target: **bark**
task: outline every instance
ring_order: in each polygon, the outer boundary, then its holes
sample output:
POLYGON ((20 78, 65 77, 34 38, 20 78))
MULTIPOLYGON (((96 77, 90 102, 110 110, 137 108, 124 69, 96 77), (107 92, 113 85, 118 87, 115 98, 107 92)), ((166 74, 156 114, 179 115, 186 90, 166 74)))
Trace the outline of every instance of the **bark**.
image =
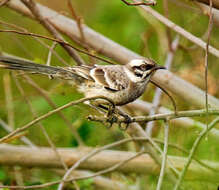
MULTIPOLYGON (((53 150, 49 148, 43 148, 35 149, 24 146, 17 146, 1 144, 0 147, 0 165, 17 165, 29 167, 61 168, 62 165, 56 156, 53 150)), ((79 167, 80 169, 84 169, 96 171, 105 169, 126 159, 136 154, 133 152, 116 151, 110 150, 106 150, 99 153, 83 163, 79 167)), ((148 174, 159 175, 159 167, 147 153, 130 161, 118 169, 118 171, 129 173, 131 172, 148 174)), ((201 166, 194 162, 193 161, 187 172, 186 179, 191 180, 203 180, 215 182, 219 182, 219 172, 216 173, 201 166)), ((76 149, 66 148, 57 148, 57 150, 66 164, 70 166, 88 153, 94 149, 80 148, 76 149)), ((184 166, 186 159, 182 157, 168 156, 168 157, 173 163, 174 167, 181 170, 184 166)), ((213 167, 214 169, 219 170, 219 163, 206 161, 204 162, 213 167)))

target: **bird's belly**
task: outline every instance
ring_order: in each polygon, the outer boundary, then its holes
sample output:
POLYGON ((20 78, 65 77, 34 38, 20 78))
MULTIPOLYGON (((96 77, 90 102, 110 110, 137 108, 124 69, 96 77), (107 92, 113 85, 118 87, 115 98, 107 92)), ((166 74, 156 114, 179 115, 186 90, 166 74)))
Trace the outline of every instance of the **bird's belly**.
POLYGON ((115 105, 121 106, 131 102, 135 100, 140 96, 142 95, 145 89, 145 86, 140 86, 142 87, 137 86, 139 87, 129 88, 119 91, 113 91, 103 88, 95 88, 97 87, 86 89, 87 90, 82 92, 84 92, 86 97, 90 97, 101 96, 105 97, 113 101, 115 105))

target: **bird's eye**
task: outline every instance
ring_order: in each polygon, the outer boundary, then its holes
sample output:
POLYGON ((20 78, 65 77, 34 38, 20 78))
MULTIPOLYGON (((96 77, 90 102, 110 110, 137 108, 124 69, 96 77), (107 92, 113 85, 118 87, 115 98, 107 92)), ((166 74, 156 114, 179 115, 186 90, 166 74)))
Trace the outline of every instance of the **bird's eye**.
POLYGON ((140 68, 142 71, 146 71, 147 69, 146 70, 146 65, 144 64, 140 66, 140 68))

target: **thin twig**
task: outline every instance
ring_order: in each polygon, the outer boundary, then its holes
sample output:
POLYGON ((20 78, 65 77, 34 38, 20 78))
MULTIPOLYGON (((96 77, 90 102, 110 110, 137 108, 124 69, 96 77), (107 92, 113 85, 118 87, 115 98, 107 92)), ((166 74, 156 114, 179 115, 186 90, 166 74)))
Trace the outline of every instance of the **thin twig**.
MULTIPOLYGON (((12 128, 13 130, 15 127, 15 117, 14 112, 13 95, 11 85, 11 75, 10 77, 9 73, 5 73, 3 77, 4 86, 5 94, 5 101, 8 113, 7 115, 8 119, 8 123, 12 128)), ((22 174, 19 170, 17 166, 15 166, 13 167, 15 180, 18 185, 23 185, 23 178, 22 174)), ((16 139, 19 138, 21 137, 16 137, 16 139)), ((12 140, 11 138, 10 140, 12 140)))
POLYGON ((157 185, 157 186, 156 190, 160 190, 162 186, 164 176, 166 167, 167 156, 168 144, 169 129, 169 125, 168 121, 165 121, 164 124, 165 125, 164 128, 164 148, 162 158, 163 156, 161 167, 159 178, 157 185))
MULTIPOLYGON (((20 139, 23 143, 31 147, 32 148, 36 148, 36 145, 27 138, 28 137, 22 136, 20 139)), ((0 126, 6 130, 6 131, 10 133, 11 132, 13 131, 12 127, 11 127, 8 125, 0 118, 0 126)))
POLYGON ((218 117, 212 121, 209 125, 209 127, 205 129, 199 134, 198 138, 196 138, 195 142, 194 142, 189 154, 188 159, 184 167, 176 184, 174 188, 174 190, 178 190, 182 182, 182 180, 183 180, 187 170, 190 164, 197 149, 201 141, 207 134, 219 121, 219 117, 218 117))
MULTIPOLYGON (((42 96, 43 96, 48 103, 53 109, 57 109, 57 106, 48 95, 44 89, 43 89, 37 84, 28 76, 27 75, 23 75, 23 76, 28 83, 42 96)), ((72 131, 73 135, 77 142, 80 146, 84 146, 84 143, 74 126, 72 124, 70 120, 60 111, 56 113, 63 119, 63 120, 70 129, 72 131)))
POLYGON ((71 13, 77 24, 77 26, 79 30, 81 38, 82 43, 85 43, 85 38, 84 33, 82 27, 82 18, 76 14, 76 13, 72 5, 72 4, 71 0, 68 0, 67 3, 71 13))
MULTIPOLYGON (((169 52, 168 52, 165 64, 165 67, 169 70, 171 66, 175 52, 177 48, 179 41, 179 37, 178 35, 172 43, 169 49, 169 52)), ((160 103, 161 98, 162 94, 162 92, 160 88, 156 88, 154 97, 153 102, 153 106, 149 113, 149 115, 154 115, 156 112, 160 103)), ((153 121, 148 123, 146 128, 145 129, 148 135, 152 135, 153 125, 154 127, 154 123, 153 121)), ((176 104, 174 100, 169 96, 170 97, 172 102, 174 106, 175 111, 176 113, 176 104)))
POLYGON ((64 181, 67 180, 70 175, 73 171, 74 170, 78 168, 79 166, 80 165, 87 160, 97 154, 104 150, 115 147, 116 146, 118 146, 125 143, 129 142, 133 140, 141 140, 139 139, 144 140, 142 139, 146 140, 150 140, 149 139, 143 138, 127 138, 129 139, 125 139, 115 142, 111 144, 109 144, 97 149, 95 149, 80 159, 70 168, 68 170, 65 174, 62 179, 62 181, 59 185, 58 190, 62 190, 62 189, 64 185, 64 181))
MULTIPOLYGON (((54 152, 56 156, 62 165, 65 171, 69 170, 68 169, 68 168, 66 164, 60 154, 57 150, 55 145, 49 136, 41 122, 38 122, 38 125, 42 131, 48 142, 50 146, 54 152)), ((21 94, 28 105, 32 114, 34 118, 37 118, 37 115, 32 106, 31 103, 25 94, 25 92, 20 84, 20 83, 14 75, 13 75, 15 82, 16 85, 21 94)), ((77 188, 77 183, 76 185, 74 181, 73 183, 77 188)), ((55 48, 55 43, 54 46, 55 48)))
MULTIPOLYGON (((35 17, 50 33, 57 39, 64 41, 63 37, 61 36, 52 24, 50 24, 48 20, 43 17, 36 3, 32 0, 21 0, 32 13, 35 17)), ((76 62, 79 65, 85 64, 84 60, 80 57, 80 55, 64 43, 60 43, 60 44, 76 62)))
POLYGON ((138 6, 143 5, 144 6, 148 6, 152 5, 152 6, 156 5, 156 1, 140 2, 136 3, 130 3, 125 0, 120 0, 123 2, 127 5, 130 6, 138 6))
POLYGON ((57 39, 45 36, 42 35, 29 32, 18 31, 14 30, 4 30, 0 29, 0 32, 7 32, 5 33, 9 32, 18 34, 23 35, 35 37, 41 38, 56 42, 61 44, 65 44, 67 46, 72 47, 70 48, 74 49, 79 52, 85 54, 94 58, 105 62, 111 64, 116 64, 110 61, 95 55, 93 55, 89 53, 88 52, 73 46, 67 42, 66 42, 62 40, 57 39))
MULTIPOLYGON (((76 22, 78 29, 80 33, 80 40, 83 45, 84 48, 91 54, 93 54, 94 51, 88 46, 90 45, 87 45, 87 44, 84 32, 83 25, 82 26, 83 22, 83 21, 82 17, 77 15, 76 12, 73 7, 71 0, 68 0, 67 3, 69 9, 71 13, 73 18, 76 22)), ((90 56, 89 57, 90 63, 88 64, 94 64, 96 63, 94 59, 90 56)))
POLYGON ((177 116, 177 109, 175 101, 172 96, 167 92, 169 91, 167 91, 159 85, 153 81, 151 79, 150 81, 151 83, 156 86, 166 94, 170 99, 173 105, 174 111, 177 116))
MULTIPOLYGON (((161 22, 171 29, 178 33, 184 37, 197 45, 203 49, 206 49, 206 43, 199 38, 190 33, 181 27, 177 25, 165 17, 154 10, 150 7, 142 6, 140 6, 142 9, 156 18, 161 22)), ((209 52, 217 57, 219 57, 219 50, 209 45, 209 52)), ((138 2, 137 0, 133 0, 134 2, 138 2)))
POLYGON ((206 129, 205 129, 201 132, 199 136, 194 143, 191 150, 189 155, 188 160, 182 172, 181 173, 180 177, 176 184, 174 188, 174 190, 178 190, 179 187, 183 179, 190 164, 192 160, 196 150, 202 139, 208 132, 211 128, 213 128, 216 123, 219 122, 219 116, 208 125, 209 108, 208 107, 208 54, 209 50, 210 36, 212 28, 213 21, 212 8, 212 0, 209 0, 210 4, 210 13, 209 17, 208 34, 208 39, 206 45, 205 65, 205 91, 206 111, 206 129))
MULTIPOLYGON (((63 167, 66 171, 68 168, 67 166, 60 155, 56 149, 56 148, 54 144, 49 136, 46 131, 44 127, 41 122, 38 122, 38 124, 43 133, 52 149, 56 155, 60 162, 63 166, 63 167)), ((32 106, 31 103, 27 97, 24 90, 21 85, 17 78, 13 75, 14 80, 17 87, 21 95, 29 107, 30 110, 33 116, 33 118, 37 118, 37 115, 32 106)))
POLYGON ((52 65, 51 64, 52 53, 57 44, 56 42, 53 42, 52 46, 50 47, 49 52, 47 58, 46 65, 48 66, 52 65))
POLYGON ((11 0, 2 0, 0 3, 0 7, 3 6, 9 2, 11 0))
MULTIPOLYGON (((219 4, 218 0, 212 0, 212 7, 213 7, 219 10, 219 4)), ((195 0, 195 1, 206 4, 207 5, 209 5, 209 1, 207 0, 195 0)))
POLYGON ((10 138, 15 135, 21 132, 26 130, 28 128, 42 120, 50 116, 51 115, 56 113, 62 110, 71 106, 76 105, 80 103, 82 103, 86 101, 98 99, 102 99, 106 100, 113 105, 114 105, 113 101, 102 96, 97 96, 95 97, 83 98, 79 100, 73 101, 72 101, 49 112, 43 115, 42 115, 34 120, 33 120, 27 124, 19 128, 18 128, 9 134, 5 136, 0 139, 0 143, 2 143, 9 138, 10 138))
MULTIPOLYGON (((185 118, 180 118, 172 120, 170 122, 184 128, 185 129, 194 129, 194 125, 197 130, 201 130, 205 129, 206 125, 203 123, 199 121, 192 119, 193 118, 183 117, 185 118)), ((147 114, 147 116, 150 110, 151 110, 153 105, 151 103, 144 101, 138 99, 134 102, 127 105, 126 104, 127 109, 136 110, 136 112, 134 113, 140 112, 145 115, 147 114)), ((215 128, 209 132, 209 135, 217 140, 219 140, 219 130, 215 128)), ((163 114, 170 113, 172 112, 168 109, 163 107, 159 107, 158 112, 158 113, 163 114)))
MULTIPOLYGON (((193 159, 202 166, 215 172, 219 172, 219 170, 214 168, 215 167, 212 167, 200 160, 195 156, 193 156, 193 159)), ((178 150, 186 154, 189 154, 189 151, 176 144, 170 143, 168 143, 168 146, 178 150)), ((155 141, 156 143, 163 144, 164 144, 162 141, 158 139, 152 138, 154 142, 155 141)))
POLYGON ((212 29, 213 23, 212 5, 212 0, 209 0, 210 4, 209 18, 208 31, 208 36, 206 45, 205 64, 205 100, 206 106, 205 104, 206 112, 206 126, 208 129, 208 108, 209 110, 208 105, 208 59, 209 51, 210 37, 212 29))
MULTIPOLYGON (((170 53, 172 50, 172 41, 171 32, 170 28, 166 28, 166 34, 168 42, 168 47, 170 53)), ((169 19, 169 11, 168 4, 168 0, 163 0, 163 6, 164 12, 164 16, 169 19)))
MULTIPOLYGON (((37 37, 32 37, 43 46, 49 50, 52 51, 52 52, 60 62, 67 66, 69 66, 69 65, 57 52, 50 48, 50 46, 48 45, 43 41, 39 38, 37 37)), ((0 24, 4 25, 8 27, 13 28, 17 30, 19 30, 25 32, 29 32, 28 30, 20 26, 18 26, 14 24, 2 21, 3 20, 0 20, 0 24)))
POLYGON ((14 110, 13 99, 11 85, 11 79, 9 73, 5 73, 3 77, 4 88, 5 94, 5 103, 7 110, 7 115, 9 127, 10 125, 13 129, 14 127, 14 110))

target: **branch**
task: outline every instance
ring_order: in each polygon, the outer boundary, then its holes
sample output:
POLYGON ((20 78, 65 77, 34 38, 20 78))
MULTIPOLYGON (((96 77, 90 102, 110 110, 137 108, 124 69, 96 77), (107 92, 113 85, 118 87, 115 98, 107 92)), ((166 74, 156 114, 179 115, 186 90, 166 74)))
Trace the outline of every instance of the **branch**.
POLYGON ((150 1, 152 2, 148 1, 150 2, 144 2, 134 3, 130 3, 125 0, 120 0, 123 2, 127 5, 130 6, 138 6, 143 5, 144 6, 148 6, 152 5, 152 6, 156 5, 156 1, 150 1))
MULTIPOLYGON (((94 177, 107 173, 111 172, 122 166, 132 160, 138 157, 144 153, 144 151, 141 151, 132 156, 128 157, 128 159, 121 161, 118 163, 108 168, 98 172, 97 173, 92 175, 92 177, 94 177)), ((68 179, 68 178, 70 174, 71 173, 68 173, 69 171, 72 172, 69 170, 64 176, 59 185, 58 190, 62 190, 65 182, 71 181, 75 179, 74 178, 70 179, 68 179)))
MULTIPOLYGON (((170 120, 178 118, 187 117, 199 117, 204 116, 206 115, 206 111, 205 109, 203 110, 198 110, 182 111, 178 111, 176 116, 175 112, 171 113, 162 114, 158 114, 150 116, 141 116, 131 117, 130 123, 137 122, 145 122, 157 120, 170 120)), ((88 116, 88 119, 92 120, 90 121, 107 122, 107 118, 103 117, 92 116, 88 116)), ((209 109, 208 115, 219 115, 219 110, 215 109, 209 109)), ((117 123, 125 122, 125 119, 123 118, 117 118, 117 123)))
MULTIPOLYGON (((176 125, 187 129, 193 129, 195 128, 199 130, 202 130, 206 128, 206 125, 198 121, 196 121, 190 118, 182 117, 184 118, 179 118, 171 120, 170 121, 171 124, 174 124, 175 127, 176 125)), ((147 115, 152 108, 154 106, 150 103, 140 100, 136 100, 136 101, 125 106, 129 109, 136 110, 140 111, 142 115, 147 115)), ((219 130, 214 128, 209 132, 209 136, 210 134, 212 138, 213 136, 215 140, 218 140, 219 138, 219 130)), ((163 107, 159 107, 158 112, 158 113, 162 114, 166 114, 173 113, 168 109, 163 107)))
MULTIPOLYGON (((219 1, 217 0, 212 0, 212 7, 213 7, 217 9, 219 9, 219 1)), ((209 0, 193 0, 191 1, 195 1, 203 3, 207 5, 209 5, 209 0)))
MULTIPOLYGON (((52 149, 48 148, 43 148, 35 149, 24 146, 17 146, 1 144, 0 147, 0 164, 5 165, 19 165, 27 167, 62 168, 62 166, 52 149)), ((105 150, 100 152, 80 165, 79 169, 97 170, 101 170, 110 167, 137 154, 132 152, 128 152, 111 150, 105 150)), ((148 154, 143 154, 143 155, 123 165, 123 167, 117 168, 117 171, 128 173, 132 172, 146 174, 158 175, 160 168, 148 154)), ((188 175, 186 175, 186 179, 191 180, 204 180, 208 181, 219 182, 219 172, 214 172, 197 164, 193 160, 188 170, 188 175)), ((78 148, 73 149, 71 148, 57 148, 57 150, 62 157, 67 166, 70 166, 74 164, 83 157, 94 149, 78 148)), ((177 169, 182 170, 186 161, 186 158, 173 156, 168 156, 168 157, 177 169)), ((219 163, 207 161, 202 161, 205 163, 218 170, 219 170, 219 163)))
MULTIPOLYGON (((23 136, 19 138, 23 143, 31 147, 32 148, 37 148, 37 146, 26 137, 24 136, 23 136)), ((9 126, 0 118, 0 126, 4 129, 9 133, 13 131, 13 129, 9 126)))
POLYGON ((140 152, 129 157, 124 160, 120 161, 112 166, 108 168, 104 169, 89 176, 81 177, 73 177, 64 181, 62 180, 55 181, 53 182, 45 183, 41 185, 23 186, 0 186, 1 189, 1 187, 3 188, 20 189, 37 189, 46 187, 54 185, 60 183, 65 182, 69 182, 74 181, 87 179, 96 177, 97 176, 111 172, 117 169, 134 159, 138 157, 144 153, 144 151, 140 151, 140 152))
POLYGON ((205 58, 205 100, 206 116, 206 126, 208 129, 208 111, 209 107, 208 102, 208 59, 209 51, 210 35, 212 30, 213 22, 212 5, 212 0, 208 0, 210 1, 210 13, 209 18, 208 31, 208 35, 206 47, 205 58))
MULTIPOLYGON (((21 0, 29 9, 35 17, 50 33, 57 39, 64 41, 62 37, 57 31, 43 16, 38 8, 36 3, 32 0, 21 0)), ((76 62, 79 65, 85 64, 85 62, 83 60, 74 50, 62 43, 59 44, 62 46, 76 62)))
POLYGON ((18 128, 12 132, 5 136, 0 139, 0 143, 2 143, 8 139, 19 133, 24 131, 33 125, 46 118, 53 114, 57 113, 58 112, 71 106, 76 105, 80 103, 82 103, 86 101, 98 99, 102 99, 106 100, 113 105, 115 104, 110 100, 102 96, 99 96, 97 97, 83 98, 79 100, 73 101, 70 102, 62 106, 57 108, 58 109, 53 109, 53 110, 43 115, 42 115, 34 120, 23 126, 19 128, 18 128))
POLYGON ((0 7, 5 5, 10 1, 8 0, 2 0, 0 3, 0 7))
MULTIPOLYGON (((164 67, 165 66, 169 71, 169 69, 171 66, 173 60, 174 54, 177 48, 179 41, 179 37, 177 36, 173 42, 170 45, 169 51, 167 55, 167 56, 164 67)), ((149 115, 154 115, 157 111, 161 99, 162 93, 161 89, 157 88, 156 87, 155 94, 153 100, 153 106, 149 113, 149 115)), ((153 121, 148 123, 146 128, 145 129, 148 135, 152 136, 152 131, 154 124, 154 122, 153 121)), ((176 114, 176 105, 174 100, 172 100, 174 106, 175 112, 176 114)))
MULTIPOLYGON (((43 97, 44 97, 44 98, 53 109, 57 109, 57 106, 56 105, 47 94, 44 90, 40 88, 40 86, 35 83, 29 76, 25 75, 23 75, 23 76, 28 83, 43 97)), ((67 117, 60 111, 61 112, 57 112, 57 113, 63 120, 70 129, 72 131, 73 135, 77 141, 79 145, 84 145, 83 141, 77 131, 67 117)))
POLYGON ((78 48, 70 44, 69 43, 62 40, 57 39, 45 36, 42 35, 29 32, 20 31, 14 30, 1 30, 0 28, 0 32, 13 33, 19 34, 22 35, 36 37, 49 40, 55 42, 62 44, 63 44, 72 48, 73 49, 74 49, 79 52, 90 56, 102 61, 112 64, 114 64, 113 62, 109 61, 98 56, 93 55, 88 52, 78 48))
MULTIPOLYGON (((36 37, 33 38, 37 41, 43 46, 49 50, 52 51, 52 52, 60 62, 67 66, 69 66, 69 65, 57 52, 50 48, 50 46, 45 43, 45 42, 40 39, 36 37)), ((3 20, 0 20, 0 24, 7 26, 7 27, 15 29, 21 31, 28 33, 29 31, 26 29, 20 26, 18 26, 14 24, 2 21, 3 20)))
MULTIPOLYGON (((152 9, 153 8, 143 6, 139 6, 142 10, 152 15, 153 16, 168 27, 181 35, 190 41, 194 43, 200 47, 205 50, 206 46, 206 43, 199 38, 190 33, 181 27, 177 25, 159 13, 152 9)), ((214 55, 219 58, 219 50, 211 46, 209 46, 209 54, 210 52, 213 56, 214 55)), ((138 2, 137 0, 133 0, 134 2, 138 2)))
MULTIPOLYGON (((219 9, 212 8, 213 18, 214 23, 218 28, 219 26, 219 9)), ((200 3, 196 3, 201 10, 202 10, 203 14, 207 15, 208 17, 210 14, 210 7, 204 4, 200 3)))
POLYGON ((180 186, 182 181, 184 178, 189 166, 190 166, 191 163, 194 155, 201 141, 207 134, 219 121, 219 117, 218 117, 212 121, 209 125, 208 128, 207 128, 200 133, 198 137, 193 144, 192 149, 190 151, 190 155, 189 153, 188 159, 185 165, 185 166, 182 171, 178 181, 177 182, 174 189, 175 190, 179 189, 180 186))
MULTIPOLYGON (((42 123, 40 122, 37 123, 46 139, 48 143, 56 155, 62 165, 65 170, 67 170, 67 166, 66 165, 63 161, 61 157, 57 151, 55 146, 53 142, 46 131, 42 123)), ((31 104, 31 102, 26 95, 24 90, 17 78, 16 78, 13 73, 12 77, 13 76, 15 83, 22 97, 25 101, 29 108, 31 113, 32 113, 33 118, 37 118, 37 115, 34 109, 31 104)))
POLYGON ((162 185, 163 180, 166 166, 167 157, 168 143, 169 127, 168 121, 165 121, 164 124, 165 125, 164 130, 165 131, 164 138, 164 147, 163 156, 162 154, 163 158, 161 168, 161 169, 158 182, 156 190, 160 190, 162 185))
POLYGON ((210 39, 210 36, 212 28, 213 21, 212 8, 212 0, 208 0, 210 1, 210 13, 209 18, 208 33, 208 37, 206 47, 205 64, 205 83, 206 93, 205 97, 206 105, 206 129, 201 132, 199 136, 194 143, 189 155, 188 160, 176 184, 174 189, 176 190, 179 189, 181 183, 190 164, 192 160, 196 150, 202 139, 208 132, 208 131, 216 125, 219 121, 219 117, 212 121, 210 125, 208 127, 208 117, 209 113, 208 102, 208 55, 210 39))
MULTIPOLYGON (((132 186, 130 186, 126 184, 122 183, 117 180, 115 180, 100 176, 95 176, 97 177, 92 178, 93 182, 93 186, 94 184, 98 189, 111 190, 133 190, 132 186)), ((75 170, 74 172, 73 170, 71 177, 82 177, 89 176, 93 175, 93 173, 89 171, 81 170, 75 170)), ((58 173, 62 175, 64 175, 64 170, 59 170, 55 169, 56 173, 58 173)))

